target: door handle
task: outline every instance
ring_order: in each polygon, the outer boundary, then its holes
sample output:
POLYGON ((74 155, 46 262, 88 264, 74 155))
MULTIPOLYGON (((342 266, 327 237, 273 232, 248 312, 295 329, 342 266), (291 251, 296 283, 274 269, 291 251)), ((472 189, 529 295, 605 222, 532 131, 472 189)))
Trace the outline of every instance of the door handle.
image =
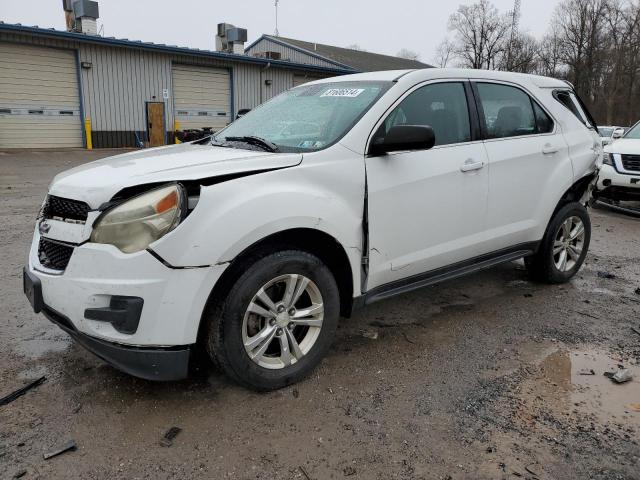
POLYGON ((551 145, 549 144, 547 144, 543 147, 542 152, 543 154, 548 155, 557 153, 559 150, 559 148, 551 145))
POLYGON ((460 170, 462 172, 467 172, 482 169, 484 166, 484 162, 480 161, 481 162, 476 162, 472 159, 467 159, 463 165, 461 165, 460 170))

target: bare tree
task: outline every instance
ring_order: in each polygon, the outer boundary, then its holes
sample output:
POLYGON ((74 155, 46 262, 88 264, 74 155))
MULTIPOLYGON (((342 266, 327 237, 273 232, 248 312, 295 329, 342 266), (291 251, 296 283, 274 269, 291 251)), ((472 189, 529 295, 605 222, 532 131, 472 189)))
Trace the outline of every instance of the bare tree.
POLYGON ((446 68, 453 57, 455 48, 454 45, 450 40, 445 38, 437 47, 435 56, 433 61, 436 66, 442 68, 446 68))
POLYGON ((402 48, 396 55, 396 57, 412 60, 418 61, 420 58, 420 54, 414 51, 410 50, 406 48, 402 48))
POLYGON ((597 121, 611 124, 630 125, 640 119, 640 0, 561 0, 555 11, 547 33, 539 40, 517 28, 515 9, 510 15, 501 15, 489 0, 479 0, 476 4, 460 6, 449 19, 449 28, 453 35, 452 42, 446 39, 438 46, 435 63, 440 66, 447 66, 452 60, 463 67, 496 69, 539 74, 569 80, 590 109, 597 121))
POLYGON ((354 44, 349 45, 345 48, 353 50, 366 52, 367 51, 358 44, 356 43, 354 44))
POLYGON ((505 50, 510 24, 504 15, 500 15, 496 7, 488 0, 481 0, 473 5, 461 5, 449 20, 449 30, 454 33, 454 53, 461 66, 478 69, 483 68, 489 69, 495 68, 499 55, 505 50))
POLYGON ((547 76, 554 77, 565 77, 566 73, 562 59, 562 41, 555 25, 552 24, 550 29, 539 43, 537 57, 538 57, 537 66, 537 73, 547 76))

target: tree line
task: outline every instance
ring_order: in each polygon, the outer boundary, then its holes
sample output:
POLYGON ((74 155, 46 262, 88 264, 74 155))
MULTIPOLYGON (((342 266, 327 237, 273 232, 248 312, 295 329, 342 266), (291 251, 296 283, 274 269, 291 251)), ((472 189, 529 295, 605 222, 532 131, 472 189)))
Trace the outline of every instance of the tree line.
POLYGON ((564 79, 570 81, 599 124, 629 126, 640 119, 640 0, 562 0, 555 10, 546 34, 538 39, 519 28, 519 12, 517 7, 503 14, 488 0, 481 0, 473 5, 461 5, 450 17, 448 26, 450 34, 438 47, 435 62, 439 67, 452 66, 481 69, 492 69, 537 74, 564 79))

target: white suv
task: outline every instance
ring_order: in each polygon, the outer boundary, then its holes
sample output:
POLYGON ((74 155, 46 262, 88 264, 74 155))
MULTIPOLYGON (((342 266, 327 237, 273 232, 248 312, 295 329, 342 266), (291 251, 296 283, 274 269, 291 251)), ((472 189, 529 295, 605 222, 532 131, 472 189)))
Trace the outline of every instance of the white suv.
POLYGON ((599 172, 596 187, 593 193, 595 198, 603 198, 616 201, 640 200, 640 121, 628 130, 626 134, 605 147, 602 162, 599 166, 599 172))
POLYGON ((239 383, 258 390, 275 389, 295 382, 316 366, 331 345, 340 315, 348 317, 354 309, 397 294, 523 257, 533 277, 550 282, 565 282, 578 271, 587 253, 591 226, 584 204, 600 150, 599 136, 591 124, 575 114, 577 110, 588 116, 568 84, 551 78, 474 70, 429 69, 361 74, 318 81, 292 89, 256 109, 205 141, 120 155, 72 169, 55 177, 38 219, 23 286, 36 312, 41 312, 100 357, 123 371, 148 379, 171 380, 187 376, 190 355, 196 346, 204 346, 219 367, 239 383))

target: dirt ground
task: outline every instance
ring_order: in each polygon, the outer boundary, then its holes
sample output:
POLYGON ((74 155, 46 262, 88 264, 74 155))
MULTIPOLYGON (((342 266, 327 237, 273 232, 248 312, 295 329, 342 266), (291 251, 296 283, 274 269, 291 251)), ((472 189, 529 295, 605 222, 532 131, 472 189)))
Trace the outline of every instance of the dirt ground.
POLYGON ((61 170, 114 152, 94 151, 0 153, 0 398, 41 375, 48 377, 42 385, 0 409, 0 477, 110 479, 158 478, 271 479, 516 479, 639 479, 640 475, 640 333, 640 297, 640 220, 601 210, 591 211, 594 228, 591 250, 584 268, 571 283, 555 287, 528 282, 522 263, 513 263, 376 304, 343 321, 331 352, 310 378, 295 386, 264 395, 241 389, 204 363, 188 380, 176 383, 151 383, 121 374, 71 342, 67 335, 40 315, 34 315, 22 293, 21 274, 31 240, 36 215, 52 176, 61 170), (633 369, 636 378, 620 386, 602 375, 620 364, 633 369), (74 439, 79 449, 46 461, 42 454, 74 439), (173 425, 182 429, 170 447, 159 446, 160 437, 173 425), (597 272, 610 272, 614 278, 603 278, 597 272))

